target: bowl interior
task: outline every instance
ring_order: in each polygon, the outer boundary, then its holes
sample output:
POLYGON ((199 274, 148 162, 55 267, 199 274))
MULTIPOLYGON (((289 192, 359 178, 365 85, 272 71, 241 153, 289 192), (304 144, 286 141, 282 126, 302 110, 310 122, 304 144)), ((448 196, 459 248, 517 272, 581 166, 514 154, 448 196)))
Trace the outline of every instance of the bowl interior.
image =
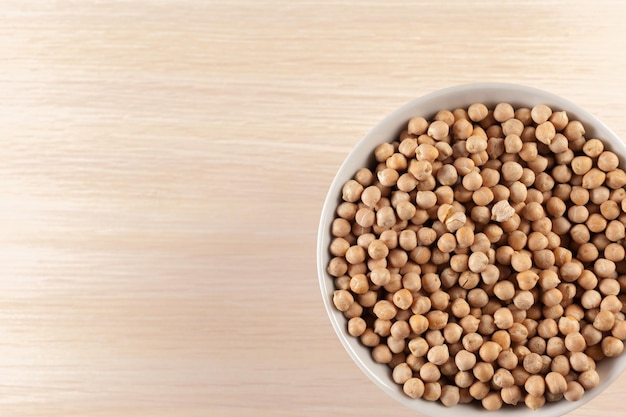
MULTIPOLYGON (((494 83, 481 83, 453 87, 428 94, 405 105, 391 114, 374 127, 354 148, 345 160, 334 178, 324 203, 318 233, 317 260, 319 282, 325 306, 334 329, 347 352, 364 373, 391 397, 423 415, 445 417, 463 412, 466 417, 483 416, 486 411, 477 405, 460 405, 449 409, 439 403, 412 399, 404 395, 400 386, 391 380, 389 367, 372 361, 369 349, 361 345, 358 340, 347 333, 345 316, 332 305, 332 296, 334 289, 333 279, 326 271, 330 256, 328 249, 331 240, 330 229, 340 197, 343 184, 352 177, 359 168, 371 166, 373 150, 378 144, 395 140, 410 118, 416 116, 430 118, 440 109, 466 108, 473 103, 481 102, 490 107, 500 102, 507 102, 516 107, 531 107, 537 104, 546 104, 554 110, 565 110, 570 118, 578 120, 585 126, 587 138, 596 137, 602 139, 606 147, 617 154, 623 164, 626 159, 626 145, 616 134, 586 110, 560 97, 544 91, 519 85, 494 83)), ((626 354, 615 358, 602 360, 597 367, 601 380, 600 385, 587 393, 577 402, 562 401, 550 403, 532 414, 538 417, 559 416, 571 411, 595 397, 611 384, 626 368, 626 354)), ((509 407, 488 414, 495 416, 499 415, 516 416, 526 415, 530 410, 523 405, 513 408, 509 407)))

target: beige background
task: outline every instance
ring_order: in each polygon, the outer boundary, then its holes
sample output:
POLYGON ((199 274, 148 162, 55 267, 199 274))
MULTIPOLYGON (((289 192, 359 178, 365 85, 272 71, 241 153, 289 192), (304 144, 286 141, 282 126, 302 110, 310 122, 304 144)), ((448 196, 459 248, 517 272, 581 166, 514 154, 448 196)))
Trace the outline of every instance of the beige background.
MULTIPOLYGON (((509 81, 543 88, 579 103, 625 138, 626 5, 620 1, 402 1, 386 2, 190 1, 0 0, 0 416, 415 416, 384 394, 357 369, 340 345, 323 310, 315 266, 316 229, 322 201, 337 168, 353 145, 381 118, 409 100, 442 87, 474 81, 509 81)), ((623 416, 626 376, 572 416, 623 416)))

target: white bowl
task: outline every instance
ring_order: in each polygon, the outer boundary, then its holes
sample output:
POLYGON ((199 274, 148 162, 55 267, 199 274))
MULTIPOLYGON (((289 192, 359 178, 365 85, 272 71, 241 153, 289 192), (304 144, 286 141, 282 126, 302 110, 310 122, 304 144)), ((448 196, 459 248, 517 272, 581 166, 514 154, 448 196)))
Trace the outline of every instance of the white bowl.
POLYGON ((354 148, 347 157, 334 178, 324 203, 318 232, 317 259, 319 282, 326 310, 337 336, 353 360, 368 377, 386 393, 401 403, 423 415, 437 417, 452 417, 462 412, 465 417, 492 415, 523 416, 531 414, 536 417, 555 417, 568 413, 586 403, 606 389, 626 369, 626 354, 600 361, 597 366, 600 377, 600 385, 585 393, 581 400, 573 403, 565 400, 549 403, 533 413, 521 403, 516 407, 505 407, 496 412, 488 412, 478 405, 466 404, 448 408, 437 402, 409 398, 402 391, 402 387, 392 381, 389 368, 372 360, 370 350, 359 343, 358 339, 347 334, 347 321, 343 314, 335 309, 332 302, 334 287, 333 279, 325 270, 331 258, 328 249, 331 240, 330 227, 335 215, 335 209, 339 203, 343 184, 353 176, 358 169, 373 164, 372 152, 378 144, 395 140, 410 118, 416 116, 431 118, 440 109, 466 108, 473 103, 481 102, 490 107, 500 102, 509 102, 516 108, 522 106, 531 108, 537 104, 545 104, 556 110, 565 110, 570 118, 582 122, 586 130, 586 138, 596 137, 602 139, 606 148, 616 153, 622 161, 626 161, 626 145, 616 134, 589 112, 569 101, 545 91, 520 85, 495 83, 478 83, 452 87, 430 93, 407 104, 392 113, 375 126, 354 148))

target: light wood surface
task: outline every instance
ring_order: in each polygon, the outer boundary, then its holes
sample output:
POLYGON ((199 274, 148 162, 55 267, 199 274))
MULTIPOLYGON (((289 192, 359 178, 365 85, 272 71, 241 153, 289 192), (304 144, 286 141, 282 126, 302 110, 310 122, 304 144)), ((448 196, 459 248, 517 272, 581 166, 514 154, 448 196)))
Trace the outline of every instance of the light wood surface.
MULTIPOLYGON (((626 138, 626 115, 624 2, 618 1, 333 1, 70 1, 0 0, 0 399, 1 416, 276 416, 415 416, 372 384, 342 350, 323 309, 315 265, 316 230, 322 202, 336 170, 354 144, 381 118, 409 100, 442 87, 474 81, 503 81, 527 84, 565 96, 596 114, 621 136, 626 138)), ((624 414, 625 376, 572 416, 620 416, 624 414)))

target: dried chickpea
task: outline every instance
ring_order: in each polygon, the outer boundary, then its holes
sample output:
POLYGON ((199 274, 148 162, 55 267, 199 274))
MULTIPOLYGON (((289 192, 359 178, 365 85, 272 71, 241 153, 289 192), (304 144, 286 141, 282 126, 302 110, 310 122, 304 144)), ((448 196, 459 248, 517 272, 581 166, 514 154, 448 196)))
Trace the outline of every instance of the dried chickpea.
POLYGON ((530 338, 527 345, 531 352, 536 353, 542 355, 546 352, 547 344, 546 340, 541 337, 537 336, 530 338))
POLYGON ((474 233, 471 227, 467 226, 461 226, 456 232, 457 247, 462 248, 467 248, 471 246, 474 242, 474 233))
POLYGON ((480 274, 470 271, 464 271, 460 274, 458 282, 460 287, 469 290, 475 288, 479 284, 480 280, 480 274))
POLYGON ((570 371, 570 359, 563 354, 554 357, 552 361, 550 371, 559 373, 565 377, 570 371))
POLYGON ((360 264, 364 262, 366 257, 366 251, 360 246, 356 245, 351 247, 345 252, 345 257, 348 262, 353 265, 360 264))
POLYGON ((519 136, 523 133, 524 127, 523 122, 514 118, 512 118, 502 123, 502 132, 504 136, 515 135, 519 136))
POLYGON ((515 288, 512 282, 508 281, 499 281, 493 288, 494 295, 499 299, 505 301, 512 300, 515 295, 515 288))
POLYGON ((504 307, 497 310, 494 314, 494 322, 496 326, 500 329, 509 329, 513 324, 513 316, 509 308, 504 307))
POLYGON ((615 337, 620 340, 626 340, 626 321, 622 320, 616 320, 614 326, 611 331, 612 336, 615 337))
POLYGON ((342 238, 334 238, 331 243, 329 249, 330 253, 334 256, 339 257, 344 256, 347 251, 350 247, 350 243, 346 239, 342 238))
POLYGON ((465 388, 469 388, 475 381, 475 379, 472 373, 467 371, 458 371, 454 378, 454 381, 457 386, 458 387, 462 389, 465 388))
POLYGON ((619 159, 615 153, 608 151, 604 151, 598 156, 597 163, 598 168, 607 173, 613 171, 617 169, 619 165, 619 159))
POLYGON ((545 379, 545 383, 547 391, 553 394, 563 393, 567 391, 567 382, 565 378, 561 373, 555 372, 551 372, 546 375, 545 379))
POLYGON ((411 158, 415 156, 415 150, 418 145, 417 140, 411 137, 407 137, 402 140, 398 147, 398 151, 406 157, 411 158))
POLYGON ((537 375, 531 375, 526 381, 524 385, 525 390, 528 394, 533 396, 538 397, 542 396, 545 392, 546 386, 546 382, 543 376, 537 375))
POLYGON ((503 404, 503 400, 498 392, 491 392, 485 396, 481 401, 482 406, 489 411, 495 411, 501 408, 503 404))
POLYGON ((460 394, 459 387, 451 385, 444 385, 441 389, 441 394, 439 399, 444 406, 449 407, 455 406, 459 403, 460 399, 460 394))
POLYGON ((526 311, 533 305, 535 301, 533 295, 530 291, 526 291, 522 290, 523 291, 518 291, 513 299, 513 303, 518 309, 526 311))
POLYGON ((430 330, 425 333, 425 338, 430 346, 439 346, 444 344, 445 343, 445 339, 441 331, 439 330, 430 330))
POLYGON ((510 104, 506 103, 500 103, 495 106, 493 113, 493 118, 497 121, 502 123, 514 117, 514 109, 510 104))
MULTIPOLYGON (((608 294, 602 299, 600 306, 600 311, 608 311, 614 314, 622 311, 623 305, 619 298, 614 294, 608 294)), ((607 279, 606 281, 614 281, 619 287, 619 281, 607 279)), ((616 288, 615 292, 619 293, 619 288, 616 288)))
POLYGON ((415 314, 409 318, 409 324, 413 332, 418 335, 423 334, 428 329, 429 325, 429 321, 424 315, 420 314, 415 314))
POLYGON ((439 310, 446 310, 449 304, 450 299, 450 295, 448 293, 441 290, 436 290, 430 294, 432 308, 439 310))
MULTIPOLYGON (((533 142, 524 142, 523 137, 522 139, 523 144, 521 149, 518 154, 520 158, 524 161, 528 163, 535 161, 538 157, 538 150, 537 143, 533 142)), ((530 168, 534 171, 536 170, 530 168)), ((534 130, 533 133, 534 136, 534 130)))
POLYGON ((528 270, 520 272, 516 276, 516 278, 519 288, 526 291, 534 288, 539 279, 539 277, 535 272, 528 270))
POLYGON ((593 326, 598 330, 603 332, 608 331, 612 329, 615 323, 615 316, 612 312, 604 310, 599 312, 595 317, 593 322, 593 326))
MULTIPOLYGON (((472 199, 475 204, 479 206, 486 206, 494 200, 494 194, 492 190, 486 186, 482 186, 482 187, 472 193, 472 199)), ((484 179, 483 182, 484 185, 484 179)))
POLYGON ((472 123, 465 119, 458 119, 453 123, 452 130, 453 134, 457 139, 462 140, 467 139, 471 135, 473 131, 473 127, 472 123))
POLYGON ((590 191, 590 199, 592 203, 599 205, 608 200, 609 200, 610 195, 610 191, 607 187, 603 186, 602 186, 590 191))
POLYGON ((509 370, 503 368, 499 368, 494 374, 493 379, 493 384, 497 387, 501 389, 510 387, 514 385, 514 378, 509 370))
POLYGON ((616 266, 614 262, 607 260, 609 259, 600 258, 595 261, 593 268, 594 272, 597 277, 604 278, 610 277, 616 270, 616 266))
POLYGON ((588 190, 579 186, 573 186, 569 196, 571 201, 576 205, 582 206, 587 204, 590 198, 590 194, 588 190))
MULTIPOLYGON (((515 385, 519 386, 523 386, 526 381, 530 376, 531 374, 524 369, 523 367, 519 366, 511 370, 511 373, 514 378, 515 384, 515 385)), ((523 346, 519 348, 523 348, 528 349, 523 346)))
POLYGON ((511 405, 517 405, 522 398, 522 394, 521 389, 516 385, 512 385, 514 386, 503 388, 500 392, 501 398, 504 403, 511 405))
POLYGON ((386 187, 390 187, 395 186, 400 176, 396 170, 390 168, 386 168, 377 172, 377 177, 379 181, 382 185, 386 187))
POLYGON ((468 116, 471 121, 475 122, 479 122, 486 118, 488 114, 488 109, 484 104, 480 103, 477 103, 470 105, 467 111, 468 116))
POLYGON ((428 135, 437 140, 441 140, 446 137, 449 133, 449 125, 445 122, 441 120, 436 120, 430 124, 427 131, 428 135))
POLYGON ((546 122, 539 124, 536 128, 535 132, 535 136, 539 142, 544 143, 542 144, 550 145, 552 141, 556 134, 556 129, 554 125, 550 121, 546 121, 546 122))
POLYGON ((441 394, 441 384, 437 382, 429 382, 425 384, 425 389, 424 393, 423 398, 429 401, 436 401, 440 398, 441 394))
POLYGON ((403 389, 404 393, 410 397, 415 399, 420 398, 424 395, 425 387, 423 381, 418 378, 413 377, 406 380, 403 385, 403 389))
POLYGON ((541 370, 543 366, 543 362, 541 356, 536 353, 528 353, 523 359, 523 366, 524 370, 525 370, 531 374, 538 374, 541 370))
POLYGON ((407 272, 402 278, 402 284, 404 288, 410 291, 419 291, 422 287, 421 283, 421 279, 418 273, 414 272, 407 272))
MULTIPOLYGON (((602 350, 602 347, 600 343, 592 346, 589 346, 585 351, 586 354, 596 362, 601 360, 605 358, 605 356, 602 350)), ((594 368, 592 369, 595 369, 595 365, 594 368)))
POLYGON ((453 301, 451 307, 451 311, 454 316, 460 318, 466 317, 469 313, 470 311, 470 307, 466 300, 460 298, 453 301))
POLYGON ((405 156, 401 153, 393 153, 385 162, 386 166, 397 171, 401 171, 407 169, 407 160, 405 156))
POLYGON ((377 318, 374 322, 374 327, 373 325, 374 332, 378 335, 382 337, 386 337, 390 336, 390 332, 392 324, 391 320, 387 319, 385 319, 377 318))
POLYGON ((604 146, 602 142, 598 139, 588 139, 582 149, 584 153, 588 156, 592 158, 597 158, 604 150, 604 146))
POLYGON ((412 371, 409 366, 405 363, 400 363, 394 367, 392 374, 392 378, 396 384, 403 384, 407 381, 412 377, 412 371))
MULTIPOLYGON (((409 325, 407 321, 401 320, 397 320, 391 325, 390 329, 390 333, 391 337, 395 338, 395 339, 404 341, 410 334, 411 330, 409 325)), ((403 344, 402 350, 404 350, 404 346, 403 344)))
POLYGON ((476 379, 481 382, 486 382, 490 381, 494 374, 494 369, 492 363, 479 362, 473 367, 472 371, 476 379))
POLYGON ((429 329, 434 330, 439 330, 443 329, 448 322, 448 313, 442 311, 434 310, 427 313, 426 316, 428 320, 429 325, 429 329))
POLYGON ((348 332, 351 336, 355 337, 359 337, 360 336, 365 332, 366 328, 366 322, 360 317, 352 317, 348 322, 348 332))
POLYGON ((601 203, 600 207, 600 211, 602 215, 608 220, 614 220, 618 218, 621 214, 621 210, 617 202, 612 200, 608 200, 601 203))
POLYGON ((522 177, 523 168, 518 162, 512 161, 508 161, 503 164, 502 169, 502 177, 504 180, 512 182, 517 181, 522 177))
POLYGON ((518 359, 516 355, 510 350, 503 350, 499 355, 497 361, 498 365, 503 368, 508 370, 512 370, 516 368, 518 364, 518 359))
POLYGON ((452 185, 456 184, 458 177, 457 171, 454 166, 450 164, 446 164, 441 167, 436 173, 436 177, 439 183, 443 185, 452 185))
MULTIPOLYGON (((483 338, 480 334, 471 332, 462 337, 462 342, 464 349, 472 353, 477 352, 483 343, 483 338)), ((470 317, 472 316, 467 316, 470 317)))
POLYGON ((584 388, 579 382, 575 381, 568 381, 567 384, 567 390, 563 393, 566 400, 573 402, 577 401, 581 399, 584 393, 584 388))
MULTIPOLYGON (((479 356, 483 361, 488 363, 496 361, 499 355, 503 348, 498 344, 492 341, 486 341, 479 349, 479 356)), ((479 379, 477 375, 478 380, 479 379)))
POLYGON ((623 223, 618 220, 611 220, 607 225, 605 232, 606 238, 612 242, 616 242, 625 238, 626 236, 626 230, 623 223))
POLYGON ((522 149, 523 143, 519 136, 520 135, 510 134, 505 137, 504 141, 504 145, 506 153, 513 154, 518 154, 522 149))
POLYGON ((573 352, 581 352, 585 350, 586 346, 586 342, 583 336, 578 332, 573 332, 565 335, 565 345, 568 351, 573 352))
POLYGON ((427 362, 420 368, 419 375, 421 379, 425 382, 433 382, 438 381, 441 376, 440 370, 435 364, 427 362))
POLYGON ((415 135, 420 135, 425 133, 428 127, 428 123, 426 119, 422 117, 414 117, 409 120, 408 125, 408 133, 415 135))
POLYGON ((406 251, 410 251, 414 249, 417 245, 417 236, 415 231, 408 229, 406 229, 401 231, 398 237, 398 242, 400 247, 406 251))
POLYGON ((564 135, 566 136, 568 140, 573 141, 582 138, 585 133, 585 130, 581 122, 575 120, 568 123, 563 130, 564 135))
POLYGON ((427 162, 431 163, 435 161, 439 155, 439 152, 435 146, 428 143, 420 143, 415 150, 415 157, 418 161, 427 162))
POLYGON ((616 169, 606 174, 606 185, 610 188, 614 190, 620 189, 626 185, 626 172, 621 169, 616 169))
POLYGON ((445 345, 436 346, 432 347, 427 353, 427 357, 430 363, 437 365, 442 365, 448 360, 449 356, 448 346, 444 344, 445 345))
POLYGON ((557 335, 558 331, 558 327, 555 319, 545 318, 538 324, 537 328, 537 332, 542 339, 548 339, 557 335))
POLYGON ((466 150, 471 154, 476 154, 481 152, 486 151, 488 145, 487 138, 479 135, 473 135, 469 136, 465 142, 466 150))
POLYGON ((479 288, 475 288, 468 291, 467 296, 467 300, 471 307, 476 308, 481 308, 486 306, 489 300, 489 296, 483 289, 479 288))
POLYGON ((606 236, 605 234, 596 234, 596 235, 592 237, 591 242, 599 251, 603 251, 611 242, 606 236))
POLYGON ((531 110, 531 116, 533 121, 538 125, 543 123, 549 120, 549 119, 552 114, 552 109, 546 105, 540 104, 534 106, 531 110))
POLYGON ((556 130, 559 131, 563 130, 566 126, 569 121, 568 117, 565 111, 556 111, 551 114, 548 120, 554 125, 556 130))
POLYGON ((412 354, 419 358, 424 357, 427 353, 429 349, 429 345, 427 341, 421 337, 415 337, 409 341, 407 346, 412 354))
POLYGON ((369 347, 373 347, 379 345, 380 341, 380 336, 375 333, 372 329, 369 328, 365 330, 365 332, 360 336, 360 340, 362 344, 369 347))
POLYGON ((484 271, 489 262, 489 260, 486 254, 482 252, 474 252, 469 256, 468 265, 470 271, 475 272, 480 272, 484 271))
POLYGON ((354 299, 352 295, 349 291, 345 290, 336 290, 333 294, 333 303, 339 311, 346 311, 354 301, 354 299))
POLYGON ((565 204, 563 200, 559 198, 555 197, 551 197, 546 203, 546 209, 549 214, 555 217, 559 217, 563 215, 567 209, 565 204))
MULTIPOLYGON (((515 251, 511 258, 511 265, 515 271, 519 272, 523 272, 527 271, 531 268, 532 264, 532 259, 528 253, 519 251, 515 251)), ((522 289, 531 289, 529 288, 525 288, 519 287, 522 289)), ((518 273, 518 283, 519 281, 519 275, 518 273)))
POLYGON ((463 186, 469 191, 475 191, 479 189, 483 184, 483 180, 480 174, 476 171, 472 171, 463 177, 462 182, 463 186))
POLYGON ((619 355, 623 352, 624 348, 624 344, 623 344, 622 340, 612 336, 607 336, 609 337, 604 338, 601 343, 602 349, 604 356, 609 357, 614 357, 619 355))
POLYGON ((599 375, 595 370, 591 369, 584 372, 579 375, 578 381, 583 388, 587 390, 594 388, 599 384, 599 375))
POLYGON ((402 310, 406 310, 410 308, 413 302, 413 297, 411 291, 405 288, 397 291, 393 294, 393 302, 395 306, 402 310))
POLYGON ((463 333, 463 328, 459 324, 455 323, 449 323, 443 328, 443 333, 445 341, 450 345, 452 345, 460 341, 460 339, 463 333))
POLYGON ((606 174, 602 171, 596 168, 591 168, 588 172, 583 175, 582 182, 582 187, 589 189, 594 189, 600 187, 604 182, 606 178, 606 174))
POLYGON ((394 318, 397 313, 397 309, 394 304, 389 301, 385 300, 379 300, 374 306, 373 311, 376 316, 377 317, 384 320, 390 320, 394 318))
POLYGON ((493 264, 488 264, 485 268, 481 273, 480 272, 483 283, 487 285, 491 285, 495 284, 498 280, 500 276, 500 272, 497 266, 493 264))
POLYGON ((358 170, 354 177, 355 180, 364 187, 367 187, 371 185, 374 181, 374 176, 372 172, 367 168, 360 168, 362 169, 358 170))

